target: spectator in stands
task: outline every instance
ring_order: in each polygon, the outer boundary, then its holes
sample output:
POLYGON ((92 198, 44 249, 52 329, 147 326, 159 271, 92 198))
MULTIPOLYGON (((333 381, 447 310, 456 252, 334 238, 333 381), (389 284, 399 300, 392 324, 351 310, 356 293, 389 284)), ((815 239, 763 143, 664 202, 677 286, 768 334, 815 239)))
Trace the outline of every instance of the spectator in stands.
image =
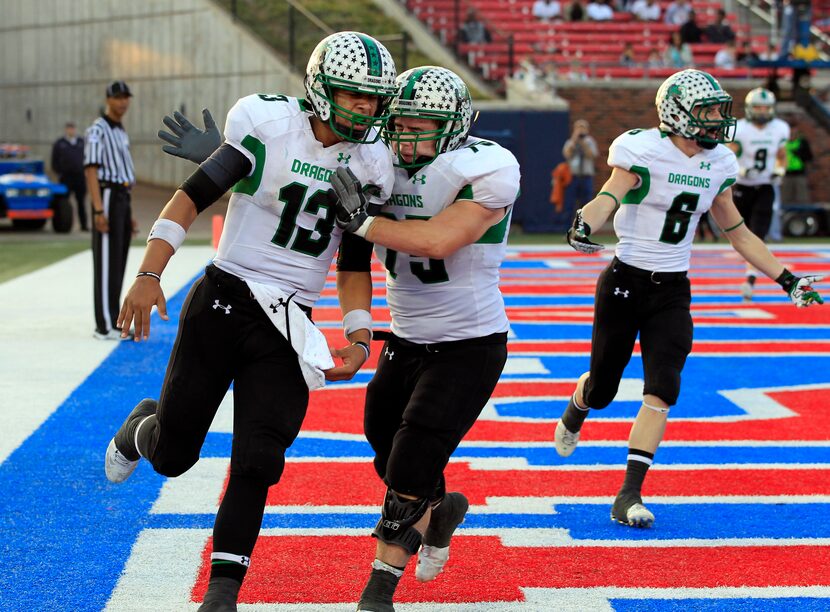
POLYGON ((705 28, 704 34, 707 41, 713 43, 724 43, 735 40, 735 34, 727 20, 725 9, 718 9, 716 20, 705 28))
POLYGON ((610 4, 610 0, 592 0, 587 6, 586 10, 588 18, 593 21, 608 21, 613 19, 614 15, 614 11, 610 4))
POLYGON ((490 33, 485 24, 479 19, 478 14, 475 8, 470 8, 467 13, 466 19, 459 29, 459 40, 463 43, 469 43, 474 44, 491 42, 492 38, 490 33))
POLYGON ((620 65, 626 67, 632 67, 636 66, 636 58, 632 42, 626 42, 624 48, 620 57, 620 65))
POLYGON ((660 7, 655 0, 636 0, 632 6, 632 13, 639 21, 659 21, 661 12, 660 7))
POLYGON ((646 64, 646 68, 660 68, 664 67, 664 63, 662 58, 660 54, 657 49, 652 49, 649 53, 646 64))
POLYGON ((703 38, 703 31, 696 22, 696 14, 693 10, 689 12, 687 21, 680 27, 680 32, 681 38, 684 43, 695 44, 702 42, 703 38))
POLYGON ((759 58, 763 61, 773 61, 777 60, 778 55, 776 46, 774 42, 770 41, 767 46, 766 50, 760 54, 759 58))
POLYGON ((737 55, 737 61, 740 66, 750 66, 760 59, 758 55, 752 48, 750 40, 744 40, 741 44, 741 49, 737 55))
POLYGON ((562 151, 565 159, 569 165, 572 175, 572 179, 566 190, 565 199, 565 212, 569 218, 576 210, 591 200, 594 194, 595 159, 598 154, 598 148, 595 139, 591 136, 589 123, 583 119, 579 119, 574 124, 571 136, 565 143, 562 151))
POLYGON ((585 10, 580 0, 572 0, 566 9, 565 14, 565 18, 570 22, 582 22, 585 18, 585 10))
POLYGON ((693 66, 693 58, 691 48, 689 44, 683 42, 679 31, 673 31, 669 38, 669 44, 666 49, 665 54, 665 65, 672 68, 688 68, 693 66))
POLYGON ((727 42, 725 46, 719 50, 717 52, 714 58, 714 64, 716 68, 729 69, 734 69, 736 66, 737 57, 735 40, 732 40, 727 42))
POLYGON ((532 15, 543 21, 547 22, 552 20, 561 18, 561 6, 558 0, 536 0, 532 8, 532 15))
POLYGON ((799 204, 807 204, 811 202, 807 174, 808 165, 814 158, 808 141, 802 132, 798 124, 792 124, 790 138, 785 145, 787 156, 787 166, 781 189, 781 201, 784 206, 799 204))
POLYGON ((782 61, 788 59, 791 49, 796 40, 798 16, 796 8, 791 0, 783 0, 781 7, 780 26, 780 45, 778 59, 782 61))
POLYGON ((679 26, 687 22, 689 15, 693 10, 686 0, 675 0, 666 9, 664 17, 664 21, 666 24, 679 26))

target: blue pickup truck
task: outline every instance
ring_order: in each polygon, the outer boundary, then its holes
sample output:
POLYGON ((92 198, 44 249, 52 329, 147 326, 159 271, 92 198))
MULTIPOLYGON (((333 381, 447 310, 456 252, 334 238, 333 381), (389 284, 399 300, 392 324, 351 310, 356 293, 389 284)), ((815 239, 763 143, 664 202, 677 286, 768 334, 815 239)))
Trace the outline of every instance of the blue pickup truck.
POLYGON ((11 220, 14 228, 33 230, 43 228, 51 218, 54 231, 58 233, 67 233, 71 231, 73 220, 73 211, 68 199, 66 185, 52 182, 46 175, 43 160, 26 158, 27 146, 0 144, 0 218, 7 218, 11 220))

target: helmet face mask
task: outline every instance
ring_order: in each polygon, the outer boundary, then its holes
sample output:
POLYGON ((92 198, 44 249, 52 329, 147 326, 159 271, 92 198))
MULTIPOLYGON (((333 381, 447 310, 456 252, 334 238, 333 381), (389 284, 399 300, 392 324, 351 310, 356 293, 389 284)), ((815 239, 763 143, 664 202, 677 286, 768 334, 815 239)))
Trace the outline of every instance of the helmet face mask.
POLYGON ((759 88, 754 89, 747 93, 744 101, 745 113, 746 118, 753 123, 761 125, 766 124, 774 118, 775 114, 775 106, 776 100, 774 94, 770 91, 764 88, 759 88))
POLYGON ((339 32, 322 40, 313 51, 308 63, 305 80, 306 96, 317 117, 328 124, 331 130, 343 140, 360 143, 374 143, 380 138, 380 130, 389 118, 389 106, 398 89, 395 84, 396 70, 392 56, 383 45, 368 35, 356 32, 339 32), (371 115, 356 112, 335 101, 336 90, 378 96, 377 110, 371 115))
POLYGON ((458 148, 466 138, 472 122, 472 102, 466 85, 456 74, 444 67, 425 66, 406 71, 397 78, 400 93, 391 104, 391 117, 383 131, 383 138, 396 156, 395 166, 406 168, 418 168, 430 163, 437 155, 458 148), (412 127, 412 122, 397 123, 400 118, 431 120, 427 125, 419 125, 417 130, 412 127), (412 143, 412 156, 407 162, 401 151, 407 148, 412 143), (423 145, 434 142, 434 149, 428 145, 423 145))
POLYGON ((689 69, 674 74, 665 81, 658 90, 656 100, 661 130, 693 140, 706 149, 712 149, 718 144, 731 142, 734 138, 737 120, 732 114, 732 97, 720 87, 719 83, 710 74, 697 70, 689 69))

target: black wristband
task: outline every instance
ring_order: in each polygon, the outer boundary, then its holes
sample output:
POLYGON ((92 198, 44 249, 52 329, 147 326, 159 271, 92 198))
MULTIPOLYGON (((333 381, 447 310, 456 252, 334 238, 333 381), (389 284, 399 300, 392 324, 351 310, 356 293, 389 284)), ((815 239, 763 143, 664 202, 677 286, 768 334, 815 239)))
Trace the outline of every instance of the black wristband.
POLYGON ((784 289, 785 292, 789 293, 793 285, 797 283, 799 279, 788 270, 789 269, 784 268, 783 272, 774 280, 784 289))
POLYGON ((161 278, 159 274, 149 271, 141 271, 137 273, 136 277, 148 276, 154 278, 160 282, 161 278))
POLYGON ((370 347, 368 343, 361 341, 354 341, 356 342, 352 342, 352 346, 357 345, 361 346, 364 350, 366 353, 366 357, 367 361, 370 355, 370 347))
POLYGON ((93 208, 92 215, 94 216, 101 215, 105 214, 103 210, 94 210, 93 208))

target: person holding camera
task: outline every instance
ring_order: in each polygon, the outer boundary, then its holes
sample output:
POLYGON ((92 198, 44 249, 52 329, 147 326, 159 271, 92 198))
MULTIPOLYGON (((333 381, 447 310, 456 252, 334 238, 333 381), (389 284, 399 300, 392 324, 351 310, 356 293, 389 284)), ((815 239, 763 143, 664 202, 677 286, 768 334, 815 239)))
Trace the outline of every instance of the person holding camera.
POLYGON ((572 179, 566 191, 566 207, 565 212, 569 215, 593 198, 593 185, 595 170, 595 159, 598 154, 597 142, 589 133, 590 127, 588 122, 581 118, 574 123, 572 135, 565 143, 563 147, 563 155, 570 167, 572 175, 572 179))

